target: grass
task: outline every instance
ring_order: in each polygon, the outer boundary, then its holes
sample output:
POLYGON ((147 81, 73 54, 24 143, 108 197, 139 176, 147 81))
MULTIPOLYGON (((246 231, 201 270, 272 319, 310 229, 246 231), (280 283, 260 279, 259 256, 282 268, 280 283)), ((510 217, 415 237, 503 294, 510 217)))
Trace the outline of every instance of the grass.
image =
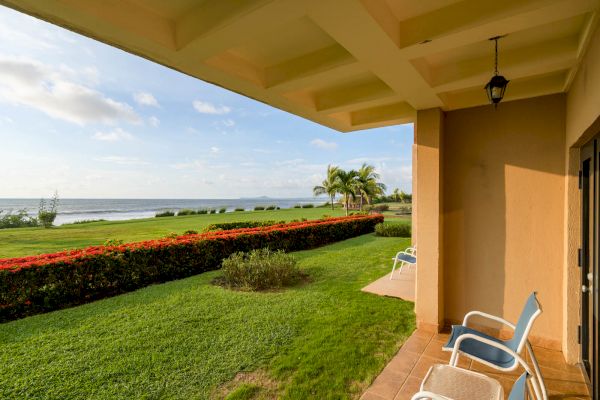
MULTIPOLYGON (((124 398, 147 399, 207 399, 212 398, 249 399, 279 398, 288 399, 357 399, 414 329, 413 303, 364 293, 359 289, 388 272, 390 255, 409 244, 407 239, 376 237, 371 234, 317 249, 295 253, 301 268, 310 274, 311 281, 285 290, 262 293, 232 291, 210 284, 211 280, 220 275, 218 270, 186 279, 153 286, 113 298, 0 325, 0 399, 103 399, 124 398)), ((267 218, 283 218, 281 214, 261 213, 267 218)), ((174 230, 172 225, 153 228, 157 230, 174 230)), ((199 227, 199 219, 192 226, 199 227)))
POLYGON ((266 220, 290 220, 303 218, 312 219, 318 219, 324 215, 337 216, 343 215, 343 211, 339 209, 334 210, 314 209, 289 209, 254 212, 250 211, 218 214, 209 214, 156 218, 122 221, 107 221, 67 225, 49 229, 37 228, 21 228, 0 230, 0 258, 15 257, 38 254, 102 244, 107 240, 112 239, 122 240, 126 242, 146 240, 165 236, 173 232, 180 233, 190 229, 200 231, 209 224, 214 223, 253 220, 259 221, 266 220))

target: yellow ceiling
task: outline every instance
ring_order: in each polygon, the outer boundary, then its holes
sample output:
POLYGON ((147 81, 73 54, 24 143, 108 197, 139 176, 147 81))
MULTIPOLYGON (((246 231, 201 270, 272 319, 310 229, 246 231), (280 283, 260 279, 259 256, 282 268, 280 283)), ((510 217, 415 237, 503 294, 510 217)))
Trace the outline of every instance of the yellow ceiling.
POLYGON ((504 99, 509 100, 567 91, 596 24, 599 0, 238 0, 0 0, 2 4, 107 43, 188 74, 341 131, 350 131, 414 121, 416 110, 437 107, 449 110, 485 104, 487 100, 483 88, 493 72, 493 43, 488 40, 492 36, 508 35, 500 41, 500 72, 511 80, 504 99))

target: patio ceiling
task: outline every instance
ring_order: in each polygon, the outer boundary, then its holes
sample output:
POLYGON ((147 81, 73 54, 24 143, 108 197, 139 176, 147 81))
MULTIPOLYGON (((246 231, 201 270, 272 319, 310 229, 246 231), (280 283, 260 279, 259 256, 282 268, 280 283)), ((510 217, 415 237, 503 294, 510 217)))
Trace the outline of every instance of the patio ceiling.
POLYGON ((567 91, 595 27, 600 0, 236 0, 0 0, 2 4, 115 46, 180 71, 338 130, 349 131, 410 122, 415 119, 416 110, 438 107, 449 110, 487 104, 483 87, 493 73, 493 44, 487 40, 496 35, 509 35, 500 41, 500 72, 511 80, 505 100, 531 97, 567 91))

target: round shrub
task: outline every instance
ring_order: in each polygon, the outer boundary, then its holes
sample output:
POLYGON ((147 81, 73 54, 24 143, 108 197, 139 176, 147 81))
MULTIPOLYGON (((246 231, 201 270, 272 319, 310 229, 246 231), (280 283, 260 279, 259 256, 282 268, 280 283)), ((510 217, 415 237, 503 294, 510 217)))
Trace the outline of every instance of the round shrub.
POLYGON ((305 204, 301 206, 303 207, 301 208, 314 208, 314 204, 305 204))
POLYGON ((254 209, 256 211, 260 211, 265 210, 265 207, 263 206, 255 206, 254 209))
POLYGON ((226 213, 227 209, 227 208, 224 207, 219 209, 219 213, 226 213))
POLYGON ((247 253, 239 252, 235 253, 223 260, 222 266, 224 282, 228 286, 250 291, 278 288, 291 285, 296 283, 302 278, 302 274, 297 265, 297 261, 293 256, 282 251, 273 251, 266 248, 253 250, 247 253))
POLYGON ((170 217, 175 216, 175 212, 171 211, 162 211, 164 212, 159 212, 155 214, 155 217, 170 217))
POLYGON ((236 209, 233 211, 237 212, 241 212, 246 210, 243 208, 235 208, 236 209))
POLYGON ((182 209, 177 212, 177 216, 193 215, 197 214, 197 211, 190 209, 182 209))
POLYGON ((411 226, 408 224, 394 223, 390 224, 382 223, 378 223, 375 227, 375 232, 377 236, 390 237, 411 237, 411 226))

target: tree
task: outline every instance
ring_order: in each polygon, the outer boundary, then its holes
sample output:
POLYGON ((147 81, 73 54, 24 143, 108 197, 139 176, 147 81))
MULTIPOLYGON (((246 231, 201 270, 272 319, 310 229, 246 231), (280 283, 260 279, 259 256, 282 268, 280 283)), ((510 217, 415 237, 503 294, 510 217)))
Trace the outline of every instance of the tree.
POLYGON ((375 172, 375 168, 374 166, 363 163, 357 173, 356 179, 356 185, 357 193, 360 197, 360 203, 359 207, 362 212, 362 210, 365 196, 369 204, 373 196, 384 195, 386 187, 385 184, 378 182, 380 175, 375 172))
POLYGON ((344 202, 346 211, 346 215, 348 215, 349 200, 351 196, 353 200, 356 198, 357 188, 357 180, 358 172, 354 170, 346 171, 339 169, 337 173, 337 192, 344 196, 344 202))
POLYGON ((401 201, 401 196, 399 188, 395 188, 393 191, 393 198, 395 202, 401 201))
POLYGON ((315 186, 313 189, 313 194, 316 196, 327 194, 330 198, 332 210, 334 210, 334 204, 335 196, 337 192, 337 183, 338 181, 337 176, 339 169, 337 166, 328 165, 326 179, 322 181, 321 185, 315 186))

